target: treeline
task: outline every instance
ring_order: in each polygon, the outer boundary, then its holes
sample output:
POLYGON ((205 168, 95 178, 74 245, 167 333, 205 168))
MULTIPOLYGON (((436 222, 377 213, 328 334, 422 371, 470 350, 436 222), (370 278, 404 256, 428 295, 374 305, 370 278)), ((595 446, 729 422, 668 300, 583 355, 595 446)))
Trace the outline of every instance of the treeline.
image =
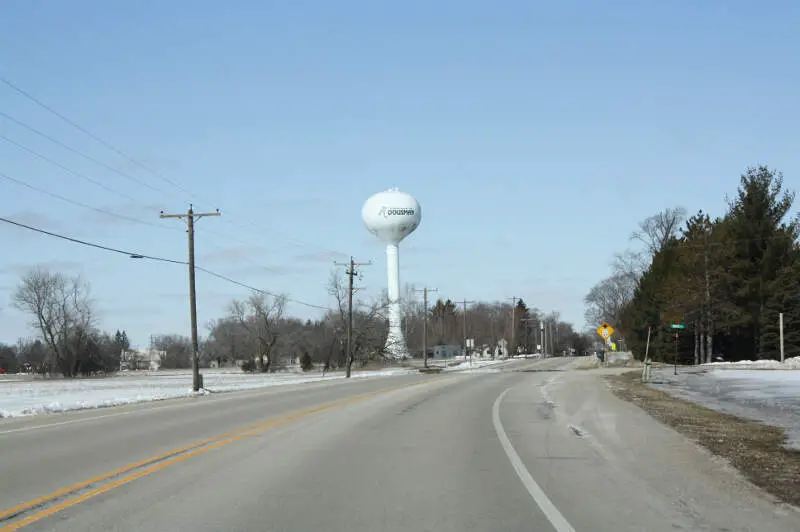
MULTIPOLYGON (((352 367, 385 361, 385 344, 388 332, 388 302, 385 295, 373 301, 354 300, 352 359, 347 359, 347 286, 341 273, 334 273, 327 288, 337 304, 317 320, 301 320, 286 314, 286 297, 253 293, 249 297, 231 302, 224 316, 207 323, 205 338, 199 344, 199 362, 202 367, 240 365, 244 371, 271 372, 298 365, 307 370, 314 368, 332 369, 345 368, 349 374, 352 367)), ((13 305, 31 317, 31 326, 39 331, 39 339, 20 342, 18 346, 0 346, 0 368, 9 371, 24 369, 41 373, 59 373, 67 377, 119 371, 122 351, 130 348, 125 330, 110 334, 98 330, 88 284, 78 278, 36 267, 23 277, 13 297, 13 305)), ((465 319, 464 308, 448 298, 432 302, 427 312, 429 355, 434 345, 462 346, 465 331, 479 353, 485 349, 493 356, 496 348, 504 339, 507 352, 535 352, 537 344, 542 344, 540 329, 545 326, 548 354, 583 352, 590 344, 585 334, 578 333, 555 312, 546 314, 520 300, 514 305, 498 302, 478 302, 467 306, 465 319)), ((186 335, 164 334, 152 336, 150 348, 160 354, 160 367, 166 369, 191 367, 191 341, 186 335)), ((422 357, 424 309, 411 286, 402 301, 403 326, 409 349, 415 357, 422 357)))
POLYGON ((728 201, 725 215, 713 218, 702 210, 688 217, 682 208, 668 209, 642 222, 632 237, 644 245, 643 252, 628 251, 616 257, 613 275, 597 284, 586 297, 588 322, 595 323, 604 319, 612 323, 640 359, 644 354, 648 328, 652 328, 650 352, 654 359, 671 361, 676 350, 674 324, 683 324, 686 328, 678 332, 677 355, 682 363, 709 362, 716 358, 728 360, 755 359, 776 359, 780 358, 779 315, 783 314, 785 354, 787 358, 800 355, 800 218, 792 213, 795 192, 784 190, 782 174, 763 166, 748 169, 741 177, 737 195, 728 201))
MULTIPOLYGON (((359 302, 355 303, 353 333, 353 360, 346 359, 346 292, 341 278, 334 275, 329 289, 339 304, 320 319, 303 321, 283 315, 284 299, 255 294, 246 300, 232 302, 229 314, 211 323, 208 337, 201 348, 203 363, 229 364, 237 360, 246 360, 248 369, 256 371, 270 371, 301 361, 303 357, 328 369, 345 367, 357 363, 363 366, 371 361, 382 360, 388 331, 386 316, 387 304, 385 297, 376 302, 359 302)), ((580 351, 587 349, 589 342, 585 335, 578 333, 556 313, 545 315, 537 309, 530 309, 519 299, 514 310, 510 304, 495 302, 480 302, 466 307, 466 324, 464 309, 453 301, 438 299, 428 310, 428 348, 437 345, 463 345, 465 326, 468 337, 474 339, 476 349, 486 348, 493 354, 501 339, 505 339, 509 352, 535 352, 541 321, 552 336, 549 353, 560 353, 571 348, 580 351)), ((413 298, 413 287, 409 287, 403 302, 403 327, 409 349, 414 357, 422 357, 425 310, 422 303, 413 298)))

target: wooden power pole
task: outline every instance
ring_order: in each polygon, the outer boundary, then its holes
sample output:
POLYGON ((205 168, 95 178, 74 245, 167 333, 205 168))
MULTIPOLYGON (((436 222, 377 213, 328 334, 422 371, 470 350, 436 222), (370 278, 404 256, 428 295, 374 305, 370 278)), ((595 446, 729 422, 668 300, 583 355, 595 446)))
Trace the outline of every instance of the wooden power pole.
POLYGON ((516 321, 516 305, 519 298, 515 297, 511 297, 512 305, 511 341, 511 345, 509 347, 509 351, 508 355, 514 356, 516 349, 515 341, 516 321))
POLYGON ((351 255, 349 263, 334 262, 336 265, 343 266, 347 268, 345 272, 348 277, 348 314, 347 337, 347 349, 346 372, 346 378, 350 378, 351 374, 351 366, 353 358, 353 295, 355 290, 354 285, 354 278, 358 273, 355 266, 371 265, 371 261, 365 262, 355 262, 351 255))
POLYGON ((194 392, 199 391, 201 385, 200 380, 198 354, 198 340, 196 303, 195 270, 194 229, 195 219, 210 216, 221 216, 219 211, 208 213, 194 213, 191 203, 186 214, 166 214, 162 211, 159 218, 170 218, 185 219, 187 224, 188 244, 189 290, 190 306, 191 328, 191 336, 192 350, 191 357, 193 380, 192 388, 194 392))
POLYGON ((428 301, 428 292, 438 292, 438 289, 432 289, 425 287, 421 290, 415 290, 415 292, 423 292, 423 355, 424 367, 427 368, 428 366, 427 341, 428 301))
MULTIPOLYGON (((475 301, 470 301, 464 300, 460 302, 463 307, 463 323, 462 321, 463 329, 463 336, 464 354, 466 357, 467 349, 467 305, 475 303, 475 301)), ((472 357, 472 352, 470 351, 469 359, 471 365, 472 357)))

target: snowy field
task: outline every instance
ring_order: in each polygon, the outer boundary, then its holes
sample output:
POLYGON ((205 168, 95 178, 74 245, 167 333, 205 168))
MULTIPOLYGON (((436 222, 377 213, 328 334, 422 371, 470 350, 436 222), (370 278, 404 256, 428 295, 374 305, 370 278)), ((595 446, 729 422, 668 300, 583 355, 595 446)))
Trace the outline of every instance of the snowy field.
POLYGON ((652 385, 669 393, 722 412, 759 421, 786 429, 789 440, 787 446, 800 451, 800 370, 791 370, 800 360, 795 358, 787 360, 788 365, 773 361, 757 361, 749 363, 724 363, 710 364, 691 369, 679 368, 679 375, 673 375, 673 368, 654 369, 652 375, 652 385))
MULTIPOLYGON (((191 372, 186 370, 165 370, 156 372, 142 371, 122 372, 113 377, 103 378, 39 380, 25 375, 6 375, 0 377, 0 418, 26 416, 39 414, 98 408, 192 396, 191 385, 191 372)), ((344 379, 344 372, 339 371, 323 375, 317 372, 301 373, 248 374, 236 368, 203 370, 204 388, 210 392, 226 392, 257 389, 275 386, 344 379)), ((352 378, 374 378, 418 373, 417 368, 389 368, 375 371, 353 371, 352 378)), ((473 360, 472 370, 468 361, 447 367, 446 371, 487 371, 486 367, 504 362, 489 360, 473 360)))
MULTIPOLYGON (((33 380, 10 375, 0 380, 0 418, 21 416, 105 407, 191 396, 191 373, 184 371, 165 371, 161 372, 130 372, 107 378, 40 380, 33 380)), ((299 373, 247 374, 239 370, 232 371, 203 370, 204 388, 212 392, 225 392, 263 388, 275 386, 344 379, 344 372, 327 373, 323 378, 321 373, 303 374, 299 373)), ((370 378, 415 373, 413 369, 393 368, 377 371, 363 371, 353 372, 352 378, 370 378)))

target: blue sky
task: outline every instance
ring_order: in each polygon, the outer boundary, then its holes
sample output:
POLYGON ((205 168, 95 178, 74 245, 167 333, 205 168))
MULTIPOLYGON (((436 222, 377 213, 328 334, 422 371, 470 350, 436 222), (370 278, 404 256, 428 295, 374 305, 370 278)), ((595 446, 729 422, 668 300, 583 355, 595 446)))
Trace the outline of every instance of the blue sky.
MULTIPOLYGON (((697 1, 646 2, 306 1, 15 1, 0 6, 0 74, 153 170, 146 172, 0 83, 0 110, 135 179, 128 179, 49 142, 0 116, 0 134, 104 185, 104 189, 0 139, 0 171, 32 185, 97 208, 147 222, 137 224, 86 209, 0 179, 0 213, 36 226, 107 245, 182 260, 186 254, 186 236, 177 220, 159 220, 159 210, 181 211, 193 200, 199 209, 219 208, 224 215, 198 223, 197 263, 246 283, 318 305, 333 304, 325 288, 334 261, 353 255, 376 263, 364 269, 365 298, 386 286, 384 248, 363 228, 359 209, 369 195, 394 185, 413 194, 423 206, 422 226, 401 245, 401 282, 437 287, 445 297, 494 300, 522 296, 528 303, 583 326, 583 295, 608 272, 613 253, 629 247, 628 236, 638 221, 668 206, 722 213, 746 166, 764 163, 784 171, 788 187, 798 188, 799 5, 791 2, 697 1)), ((139 345, 152 333, 189 333, 186 268, 136 261, 1 225, 0 342, 32 334, 26 319, 10 306, 10 296, 24 269, 38 263, 91 281, 103 329, 126 328, 139 345)), ((227 303, 248 291, 199 273, 198 306, 200 325, 224 314, 227 303)), ((314 318, 320 311, 292 303, 289 312, 314 318)))

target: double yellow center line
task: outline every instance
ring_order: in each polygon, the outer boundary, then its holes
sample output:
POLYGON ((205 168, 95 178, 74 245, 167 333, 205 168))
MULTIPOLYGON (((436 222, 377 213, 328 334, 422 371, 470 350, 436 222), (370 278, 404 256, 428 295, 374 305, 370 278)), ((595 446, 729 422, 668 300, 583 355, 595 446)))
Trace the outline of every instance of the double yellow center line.
POLYGON ((431 382, 426 380, 421 382, 366 393, 312 407, 269 419, 184 446, 120 468, 15 506, 0 512, 0 526, 0 532, 11 532, 83 502, 89 499, 152 473, 189 458, 286 424, 305 418, 324 411, 362 401, 366 399, 394 391, 405 389, 431 382))

